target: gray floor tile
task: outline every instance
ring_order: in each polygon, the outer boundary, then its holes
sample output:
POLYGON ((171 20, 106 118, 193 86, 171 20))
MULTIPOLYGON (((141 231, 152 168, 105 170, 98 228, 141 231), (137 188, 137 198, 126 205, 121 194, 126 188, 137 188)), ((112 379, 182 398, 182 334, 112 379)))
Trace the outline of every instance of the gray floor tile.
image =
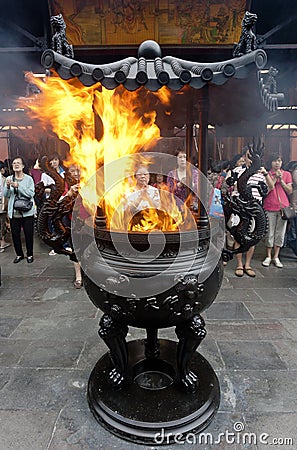
POLYGON ((63 302, 56 300, 51 310, 51 315, 54 319, 55 317, 64 318, 96 318, 97 313, 97 309, 90 300, 86 301, 76 301, 78 302, 68 301, 64 300, 63 302))
POLYGON ((2 280, 4 289, 11 289, 15 296, 17 298, 25 293, 26 295, 30 294, 30 289, 32 293, 32 291, 42 289, 51 283, 50 279, 46 277, 33 277, 29 282, 27 276, 25 277, 7 276, 3 276, 2 280))
POLYGON ((97 362, 104 354, 108 352, 108 349, 103 340, 96 335, 86 341, 79 358, 77 365, 78 369, 86 369, 91 371, 97 362))
POLYGON ((15 278, 34 279, 40 277, 47 266, 43 263, 39 264, 38 260, 39 259, 35 257, 34 264, 27 264, 26 258, 18 264, 13 264, 12 260, 15 258, 15 255, 12 255, 12 259, 5 264, 2 265, 2 275, 4 280, 6 279, 15 278), (20 273, 23 275, 20 277, 20 273))
POLYGON ((273 276, 275 277, 251 278, 246 277, 240 278, 232 278, 231 283, 234 289, 238 289, 243 288, 241 289, 251 288, 255 289, 260 288, 265 288, 269 286, 271 288, 280 288, 297 287, 297 279, 292 277, 282 276, 284 277, 279 277, 273 276))
POLYGON ((224 367, 224 363, 221 356, 219 349, 216 342, 213 340, 205 338, 200 345, 197 350, 200 354, 202 354, 205 358, 211 365, 215 371, 218 371, 223 369, 224 367))
POLYGON ((61 300, 65 298, 65 295, 70 293, 70 292, 67 288, 67 286, 63 286, 65 287, 49 287, 42 296, 42 300, 45 301, 51 300, 55 300, 60 298, 61 300))
POLYGON ((280 340, 285 339, 288 337, 292 337, 290 335, 286 330, 286 329, 280 321, 273 320, 269 320, 267 323, 265 319, 261 320, 255 321, 260 340, 276 341, 280 340))
POLYGON ((219 303, 214 303, 206 310, 205 315, 207 319, 226 320, 249 320, 253 318, 243 303, 239 302, 221 302, 219 303))
POLYGON ((66 260, 68 259, 64 258, 65 263, 66 263, 62 270, 58 271, 56 267, 48 267, 43 271, 42 276, 50 277, 55 279, 55 280, 60 278, 65 279, 69 278, 69 281, 73 279, 75 275, 75 272, 72 263, 66 260))
MULTIPOLYGON (((7 283, 4 277, 0 292, 0 296, 1 300, 5 301, 9 301, 30 300, 39 300, 44 294, 46 292, 45 283, 43 283, 37 287, 34 281, 31 286, 28 282, 25 286, 23 285, 21 289, 17 287, 7 287, 7 283)), ((15 286, 19 282, 15 278, 15 286)))
POLYGON ((56 411, 64 407, 66 404, 73 407, 87 407, 85 396, 85 387, 87 379, 87 373, 78 370, 74 371, 63 369, 58 370, 42 369, 34 368, 35 369, 19 368, 11 369, 10 380, 1 390, 1 410, 30 410, 34 411, 41 410, 45 411, 48 410, 56 411))
POLYGON ((0 438, 1 448, 4 450, 30 450, 46 450, 48 444, 49 444, 54 428, 55 422, 57 418, 57 412, 29 411, 10 411, 0 410, 0 421, 1 425, 0 430, 0 438))
POLYGON ((297 319, 293 319, 289 318, 290 319, 283 320, 281 318, 280 322, 285 329, 289 332, 291 338, 293 338, 295 342, 297 338, 297 319))
POLYGON ((8 367, 11 366, 15 366, 18 362, 21 356, 30 343, 29 341, 0 339, 0 366, 8 367))
POLYGON ((268 447, 282 449, 280 448, 293 449, 296 445, 296 433, 297 413, 273 413, 267 412, 262 414, 250 414, 246 416, 246 420, 247 426, 245 431, 254 432, 257 438, 258 446, 259 450, 263 450, 268 447))
POLYGON ((253 301, 258 302, 262 300, 259 297, 256 293, 254 289, 250 288, 251 289, 235 289, 225 288, 227 289, 222 289, 220 290, 218 295, 215 300, 215 303, 222 302, 230 301, 237 302, 253 301))
POLYGON ((11 376, 11 370, 10 366, 9 368, 0 367, 0 391, 10 382, 11 376))
POLYGON ((207 320, 206 328, 210 337, 217 340, 231 341, 240 339, 245 340, 253 340, 257 339, 262 340, 270 340, 289 339, 293 337, 282 322, 275 320, 261 320, 245 322, 240 321, 220 322, 207 320))
MULTIPOLYGON (((236 414, 242 412, 242 405, 244 405, 246 401, 244 393, 241 390, 238 385, 231 377, 228 372, 224 370, 225 371, 217 372, 217 376, 219 380, 221 392, 221 395, 219 411, 222 412, 227 412, 236 414)), ((233 374, 233 372, 230 373, 233 374)))
POLYGON ((297 371, 281 371, 275 370, 271 371, 267 370, 245 370, 243 371, 228 371, 228 376, 234 389, 236 404, 236 410, 244 412, 247 414, 261 414, 269 412, 274 413, 297 413, 296 401, 297 375, 297 371))
POLYGON ((285 363, 289 370, 297 370, 297 348, 296 343, 294 340, 290 339, 291 340, 277 340, 273 341, 273 345, 275 348, 278 354, 284 363, 285 363))
POLYGON ((41 301, 33 299, 23 299, 19 300, 14 300, 16 301, 6 300, 0 303, 0 314, 2 318, 8 317, 13 318, 20 318, 18 319, 27 318, 42 318, 44 319, 49 318, 53 311, 54 305, 48 302, 41 301))
POLYGON ((70 301, 72 302, 77 301, 87 303, 85 302, 91 303, 91 302, 86 293, 85 289, 82 288, 78 290, 73 287, 72 281, 67 280, 64 286, 56 287, 48 287, 42 296, 41 299, 46 301, 50 300, 65 301, 70 301))
POLYGON ((235 342, 218 341, 218 345, 220 349, 223 360, 227 369, 248 370, 252 369, 257 370, 272 370, 281 369, 286 370, 287 368, 286 364, 282 361, 275 348, 270 342, 249 341, 233 341, 235 342))
POLYGON ((29 340, 38 339, 76 339, 81 340, 82 338, 86 339, 96 333, 98 328, 97 319, 88 319, 80 318, 76 319, 72 318, 58 319, 60 318, 42 319, 29 318, 31 319, 24 319, 15 332, 12 337, 15 339, 31 339, 29 340))
MULTIPOLYGON (((255 289, 256 294, 260 297, 260 299, 264 302, 268 302, 266 303, 274 302, 278 303, 279 302, 297 301, 297 293, 295 293, 292 289, 288 288, 277 288, 271 289, 268 287, 269 288, 255 289)), ((246 300, 249 301, 249 299, 246 300)))
POLYGON ((266 303, 254 303, 246 302, 245 304, 248 309, 251 313, 255 319, 276 319, 293 318, 297 318, 297 304, 295 300, 295 302, 289 301, 291 302, 285 301, 287 302, 272 303, 274 302, 266 303))
POLYGON ((124 441, 118 438, 107 431, 95 420, 90 411, 75 411, 67 409, 61 413, 57 422, 55 433, 48 449, 49 450, 94 449, 113 450, 124 450, 128 448, 132 450, 141 449, 145 450, 147 446, 142 446, 124 441))
POLYGON ((59 341, 49 340, 43 341, 39 340, 31 343, 26 349, 19 360, 18 365, 23 367, 52 368, 76 368, 82 350, 85 342, 76 340, 74 341, 65 340, 59 341))
POLYGON ((278 268, 273 265, 273 264, 268 268, 263 267, 259 268, 259 272, 265 277, 276 277, 274 278, 291 277, 296 278, 296 268, 294 263, 292 267, 287 263, 282 260, 280 256, 281 261, 283 262, 284 266, 283 268, 278 268))
POLYGON ((21 323, 22 319, 19 319, 7 317, 8 318, 0 318, 0 337, 9 337, 18 326, 21 323))

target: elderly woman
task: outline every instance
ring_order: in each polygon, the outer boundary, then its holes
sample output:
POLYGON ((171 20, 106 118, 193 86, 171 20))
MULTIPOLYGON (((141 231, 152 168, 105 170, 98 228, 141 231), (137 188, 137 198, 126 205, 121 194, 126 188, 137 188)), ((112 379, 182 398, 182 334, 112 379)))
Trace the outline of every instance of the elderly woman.
POLYGON ((150 176, 149 172, 145 164, 137 166, 134 174, 135 180, 135 184, 125 195, 123 200, 124 208, 126 215, 126 220, 129 228, 134 226, 141 220, 142 211, 151 208, 156 209, 160 209, 160 194, 158 189, 150 185, 149 186, 150 176))
POLYGON ((139 212, 144 209, 151 208, 160 208, 160 199, 159 190, 153 186, 149 185, 150 175, 148 169, 143 165, 137 167, 135 171, 135 177, 136 183, 134 187, 126 195, 126 209, 129 208, 132 214, 139 212))
POLYGON ((13 262, 15 264, 24 259, 24 255, 21 240, 21 228, 24 232, 27 255, 27 263, 33 263, 33 245, 34 223, 34 182, 32 177, 24 173, 25 163, 24 165, 24 160, 21 156, 17 156, 12 159, 13 176, 7 177, 6 184, 4 187, 4 194, 8 199, 8 214, 10 221, 11 230, 14 248, 16 253, 16 257, 13 262), (15 201, 16 197, 30 200, 32 204, 31 208, 27 211, 22 211, 15 209, 15 201))

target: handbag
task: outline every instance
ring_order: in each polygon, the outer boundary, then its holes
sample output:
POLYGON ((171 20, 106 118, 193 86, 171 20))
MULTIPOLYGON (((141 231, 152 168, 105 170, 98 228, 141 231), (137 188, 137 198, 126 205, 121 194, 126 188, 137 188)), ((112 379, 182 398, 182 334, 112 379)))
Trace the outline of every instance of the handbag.
POLYGON ((289 220, 295 218, 297 214, 296 213, 295 209, 291 206, 287 207, 285 207, 280 209, 281 216, 283 220, 289 220))
MULTIPOLYGON (((30 211, 33 206, 33 202, 30 198, 24 197, 19 197, 18 192, 19 191, 15 188, 14 187, 15 196, 14 203, 14 207, 13 205, 14 210, 21 212, 26 212, 30 211)), ((13 176, 13 181, 15 180, 13 176)))
POLYGON ((30 210, 33 206, 33 201, 32 201, 28 198, 21 198, 16 195, 15 197, 14 204, 14 209, 21 212, 26 212, 30 210))
POLYGON ((280 210, 281 218, 284 220, 289 220, 295 217, 296 215, 295 209, 291 206, 286 207, 282 207, 279 194, 277 189, 275 187, 279 203, 280 203, 280 210))

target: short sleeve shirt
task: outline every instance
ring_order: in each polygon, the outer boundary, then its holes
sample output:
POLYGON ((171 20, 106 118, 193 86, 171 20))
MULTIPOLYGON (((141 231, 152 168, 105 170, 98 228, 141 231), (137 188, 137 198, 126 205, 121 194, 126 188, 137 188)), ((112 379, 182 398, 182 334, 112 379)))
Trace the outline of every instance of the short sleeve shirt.
MULTIPOLYGON (((259 172, 257 172, 251 176, 248 180, 247 184, 251 184, 258 185, 260 181, 265 183, 266 185, 266 181, 265 178, 263 174, 259 172)), ((254 198, 260 201, 262 200, 262 198, 257 188, 252 188, 252 194, 254 198)), ((246 169, 246 167, 240 166, 235 168, 233 171, 235 173, 240 177, 246 169)), ((235 186, 234 193, 236 195, 238 195, 237 186, 235 186)))
MULTIPOLYGON (((280 182, 280 180, 277 180, 274 187, 268 194, 264 201, 264 209, 267 211, 280 211, 281 208, 289 206, 289 200, 288 196, 285 191, 280 182)), ((292 184, 292 177, 290 172, 282 170, 282 180, 287 184, 292 184)), ((274 178, 276 172, 272 171, 269 171, 270 177, 274 178)))

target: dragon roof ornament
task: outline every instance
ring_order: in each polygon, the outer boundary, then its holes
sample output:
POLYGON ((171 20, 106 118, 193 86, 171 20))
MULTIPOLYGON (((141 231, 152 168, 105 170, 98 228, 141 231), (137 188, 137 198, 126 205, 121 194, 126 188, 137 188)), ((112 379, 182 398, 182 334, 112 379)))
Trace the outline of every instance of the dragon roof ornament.
POLYGON ((265 106, 268 110, 272 112, 276 111, 279 105, 279 101, 284 101, 284 93, 277 93, 277 86, 275 78, 278 74, 278 70, 275 67, 271 66, 268 72, 266 81, 264 83, 263 75, 266 71, 258 70, 258 80, 260 93, 262 101, 265 106))

